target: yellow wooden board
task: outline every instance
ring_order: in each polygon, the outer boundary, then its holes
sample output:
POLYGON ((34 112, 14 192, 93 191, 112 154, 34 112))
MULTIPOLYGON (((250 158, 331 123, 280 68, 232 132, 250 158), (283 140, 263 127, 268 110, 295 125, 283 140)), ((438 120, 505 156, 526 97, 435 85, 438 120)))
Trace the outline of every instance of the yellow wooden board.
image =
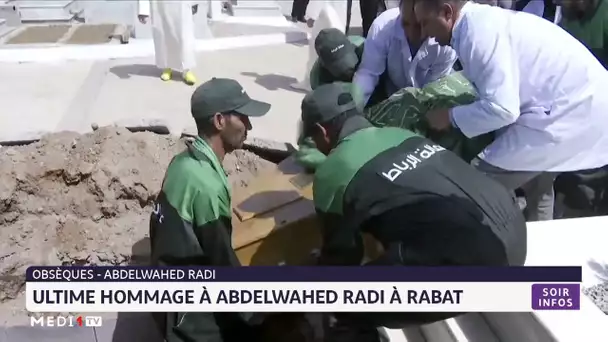
MULTIPOLYGON (((299 167, 293 158, 288 158, 272 170, 262 175, 250 183, 247 188, 241 189, 233 194, 233 246, 242 265, 304 265, 313 262, 322 245, 319 223, 317 219, 312 198, 313 175, 306 173, 303 168, 299 167)), ((378 244, 369 235, 366 239, 366 251, 369 256, 377 255, 380 251, 378 244)))

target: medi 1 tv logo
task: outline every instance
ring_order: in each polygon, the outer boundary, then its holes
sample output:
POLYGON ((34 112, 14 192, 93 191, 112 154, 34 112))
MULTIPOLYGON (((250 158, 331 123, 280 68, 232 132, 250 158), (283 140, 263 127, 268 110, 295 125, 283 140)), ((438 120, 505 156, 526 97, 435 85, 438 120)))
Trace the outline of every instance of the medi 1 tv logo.
POLYGON ((39 326, 40 327, 102 327, 102 316, 42 316, 40 317, 30 317, 30 326, 33 327, 39 326))

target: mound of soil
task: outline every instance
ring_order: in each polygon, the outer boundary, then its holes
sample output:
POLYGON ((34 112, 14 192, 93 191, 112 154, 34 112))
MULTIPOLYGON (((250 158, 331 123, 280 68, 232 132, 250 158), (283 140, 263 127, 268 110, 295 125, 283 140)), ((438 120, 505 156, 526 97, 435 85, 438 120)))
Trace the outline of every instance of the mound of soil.
MULTIPOLYGON (((107 127, 86 135, 64 132, 45 136, 41 141, 25 146, 0 148, 0 303, 9 301, 19 296, 24 286, 24 272, 29 265, 124 265, 130 263, 136 243, 147 238, 149 217, 152 202, 160 188, 165 169, 173 156, 186 148, 179 138, 146 132, 132 133, 123 128, 107 127)), ((225 158, 224 165, 234 188, 243 187, 262 170, 275 165, 246 150, 239 150, 225 158)))

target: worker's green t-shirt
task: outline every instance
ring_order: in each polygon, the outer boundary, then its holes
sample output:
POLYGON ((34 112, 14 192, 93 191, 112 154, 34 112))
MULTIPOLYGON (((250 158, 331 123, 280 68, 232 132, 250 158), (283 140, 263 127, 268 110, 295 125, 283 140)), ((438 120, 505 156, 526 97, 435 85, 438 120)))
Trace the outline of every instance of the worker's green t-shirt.
MULTIPOLYGON (((188 142, 186 150, 174 157, 167 169, 160 192, 154 203, 154 210, 150 217, 150 243, 152 264, 156 266, 226 266, 239 267, 240 263, 232 247, 232 227, 231 220, 232 214, 230 188, 227 177, 220 161, 206 141, 198 136, 194 141, 188 142)), ((170 342, 195 341, 220 341, 228 334, 246 334, 250 313, 225 313, 217 314, 206 312, 172 312, 170 313, 154 313, 153 316, 161 331, 165 341, 170 342)), ((240 335, 229 340, 244 340, 244 336, 240 335)))
POLYGON ((560 24, 564 29, 588 47, 588 48, 605 67, 608 67, 608 0, 599 0, 598 6, 594 13, 587 18, 580 20, 563 18, 560 24))

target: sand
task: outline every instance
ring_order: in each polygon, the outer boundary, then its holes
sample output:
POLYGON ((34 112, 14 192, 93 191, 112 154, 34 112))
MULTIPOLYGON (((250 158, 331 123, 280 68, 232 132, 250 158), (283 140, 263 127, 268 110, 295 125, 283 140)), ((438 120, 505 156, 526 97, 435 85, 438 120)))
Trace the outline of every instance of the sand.
MULTIPOLYGON (((105 127, 86 135, 64 132, 45 136, 38 142, 29 145, 0 148, 0 312, 9 316, 25 314, 23 298, 25 269, 31 265, 126 265, 131 263, 135 244, 146 240, 152 203, 160 187, 165 170, 172 157, 185 148, 184 142, 176 137, 145 132, 132 133, 123 128, 105 127)), ((248 151, 238 150, 225 158, 224 165, 233 188, 247 186, 250 180, 261 171, 275 165, 248 151)))

